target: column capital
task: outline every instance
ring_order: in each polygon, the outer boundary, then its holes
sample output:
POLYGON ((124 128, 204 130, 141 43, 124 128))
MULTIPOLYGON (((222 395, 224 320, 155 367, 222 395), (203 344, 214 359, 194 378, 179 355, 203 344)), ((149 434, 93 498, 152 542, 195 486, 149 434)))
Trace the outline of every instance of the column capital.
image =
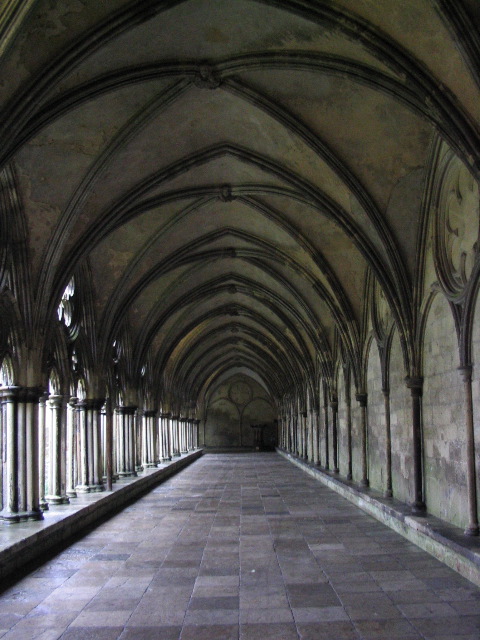
POLYGON ((307 415, 307 411, 302 411, 299 413, 303 416, 302 417, 306 418, 308 414, 307 415))
POLYGON ((149 418, 153 418, 157 416, 157 411, 153 410, 144 410, 143 413, 144 417, 149 418))
POLYGON ((90 410, 101 410, 102 406, 104 405, 105 399, 101 398, 95 399, 84 399, 77 402, 75 406, 79 409, 83 411, 90 410))
POLYGON ((174 420, 178 421, 180 418, 180 416, 178 415, 172 415, 170 414, 171 419, 174 420))
POLYGON ((331 399, 330 404, 331 409, 335 411, 338 410, 338 400, 332 400, 331 399))
POLYGON ((48 402, 51 407, 55 407, 59 408, 63 406, 64 400, 64 395, 59 395, 53 394, 48 396, 48 402))
POLYGON ((356 393, 355 397, 356 399, 359 403, 362 408, 366 408, 368 399, 368 394, 365 392, 358 392, 360 393, 356 393))
POLYGON ((423 377, 417 376, 406 376, 405 381, 406 385, 411 391, 412 396, 418 396, 418 397, 422 395, 423 387, 423 377))
POLYGON ((8 402, 16 401, 26 403, 38 403, 40 396, 42 396, 44 392, 43 388, 39 387, 6 386, 8 387, 0 387, 0 398, 8 402))
POLYGON ((463 365, 457 368, 458 372, 459 371, 463 381, 466 382, 470 382, 472 378, 473 367, 472 366, 467 364, 468 365, 463 365))
POLYGON ((121 415, 134 415, 137 409, 137 406, 129 405, 131 406, 116 406, 115 411, 121 415))

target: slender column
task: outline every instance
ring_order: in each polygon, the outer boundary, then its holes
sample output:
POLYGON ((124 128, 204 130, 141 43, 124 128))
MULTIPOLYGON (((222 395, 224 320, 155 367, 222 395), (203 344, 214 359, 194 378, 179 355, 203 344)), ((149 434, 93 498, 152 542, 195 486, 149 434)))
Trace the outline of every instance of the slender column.
POLYGON ((4 505, 0 518, 7 523, 13 523, 23 520, 38 520, 43 518, 39 502, 39 474, 38 463, 39 459, 38 438, 39 399, 42 394, 39 388, 32 388, 11 386, 0 388, 0 400, 2 404, 4 418, 6 422, 5 429, 5 481, 3 499, 4 505))
POLYGON ((170 461, 173 456, 173 438, 172 419, 170 413, 161 414, 164 421, 164 425, 165 449, 165 460, 170 461))
POLYGON ((309 458, 308 457, 307 444, 308 440, 307 435, 307 411, 301 411, 301 421, 302 441, 301 456, 305 459, 309 458))
POLYGON ((77 414, 80 442, 80 455, 79 484, 76 488, 77 493, 85 493, 103 491, 104 487, 102 479, 101 433, 101 411, 104 399, 90 399, 81 401, 77 405, 77 414))
POLYGON ((414 500, 411 506, 413 514, 421 514, 426 510, 423 491, 423 448, 422 443, 421 400, 423 388, 423 378, 419 377, 408 377, 406 380, 407 387, 411 390, 412 404, 413 457, 414 500))
POLYGON ((334 473, 339 473, 338 460, 338 400, 333 400, 329 403, 332 410, 332 437, 333 459, 333 469, 334 473))
POLYGON ((78 398, 74 397, 70 397, 67 408, 66 427, 66 495, 71 498, 78 496, 75 490, 76 480, 76 422, 77 414, 75 406, 78 402, 78 398))
POLYGON ((199 426, 201 421, 200 419, 196 419, 195 422, 195 448, 198 449, 200 448, 200 439, 199 441, 200 435, 200 431, 199 426))
POLYGON ((348 468, 347 473, 347 480, 352 480, 353 476, 353 464, 352 441, 352 423, 351 400, 351 396, 350 385, 349 380, 346 386, 346 411, 347 433, 347 454, 348 460, 347 464, 348 468))
POLYGON ((184 454, 188 452, 186 435, 187 423, 188 420, 185 418, 180 418, 179 421, 179 431, 181 436, 180 441, 180 454, 184 454))
POLYGON ((368 397, 366 393, 357 393, 356 398, 360 405, 361 411, 361 440, 362 462, 362 478, 360 484, 365 487, 369 487, 368 470, 367 443, 367 401, 368 397))
POLYGON ((329 470, 329 425, 328 404, 327 395, 324 391, 324 416, 325 438, 325 469, 329 470))
POLYGON ((392 459, 391 436, 390 404, 390 390, 387 388, 383 388, 382 391, 384 396, 385 416, 386 440, 386 487, 384 493, 384 497, 389 498, 393 496, 392 481, 392 459))
POLYGON ((111 491, 113 487, 113 471, 114 467, 113 454, 113 417, 110 402, 108 399, 105 406, 105 463, 106 485, 106 490, 111 491))
POLYGON ((78 438, 77 442, 78 460, 78 483, 76 487, 76 493, 86 493, 90 492, 88 479, 87 432, 87 404, 85 401, 81 401, 76 405, 77 415, 78 438))
POLYGON ((318 466, 321 464, 320 449, 320 411, 316 407, 312 415, 314 426, 314 464, 318 466))
POLYGON ((46 418, 46 395, 42 394, 39 400, 38 434, 39 442, 39 505, 41 510, 45 511, 49 509, 48 503, 45 498, 45 481, 46 483, 45 470, 46 458, 45 454, 46 432, 45 428, 46 418))
POLYGON ((172 416, 171 420, 173 437, 173 449, 172 453, 174 457, 180 456, 179 432, 179 417, 178 415, 172 416))
POLYGON ((156 413, 153 409, 148 411, 144 411, 143 416, 142 430, 143 434, 143 450, 142 463, 144 468, 151 468, 156 466, 156 460, 154 446, 154 430, 156 415, 156 413))
POLYGON ((472 366, 464 366, 459 368, 464 383, 465 399, 466 437, 467 492, 468 494, 468 502, 469 522, 464 531, 465 535, 470 536, 479 536, 479 528, 477 506, 476 472, 475 459, 475 442, 472 391, 472 366))
POLYGON ((133 433, 135 453, 135 471, 138 472, 143 470, 142 459, 142 449, 143 445, 142 438, 142 418, 141 413, 137 408, 133 417, 133 433))
POLYGON ((118 473, 120 477, 136 476, 136 468, 135 423, 135 418, 136 406, 120 406, 116 408, 116 413, 118 428, 118 432, 120 444, 119 449, 118 473))
POLYGON ((50 504, 61 504, 70 503, 66 493, 65 470, 64 429, 64 407, 63 396, 59 395, 50 395, 47 404, 49 411, 49 479, 48 485, 49 489, 49 494, 46 498, 50 504))

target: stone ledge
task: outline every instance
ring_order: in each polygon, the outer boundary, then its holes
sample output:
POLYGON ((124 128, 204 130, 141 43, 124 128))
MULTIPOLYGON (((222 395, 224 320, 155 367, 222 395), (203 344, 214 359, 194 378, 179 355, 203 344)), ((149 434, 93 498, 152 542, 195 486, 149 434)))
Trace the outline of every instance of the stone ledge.
POLYGON ((455 527, 429 514, 422 516, 412 516, 408 505, 397 500, 384 498, 380 493, 370 489, 364 489, 347 480, 322 469, 282 449, 277 448, 278 453, 316 479, 415 544, 478 586, 480 586, 480 541, 478 537, 466 537, 460 528, 455 527))
POLYGON ((114 484, 112 491, 79 495, 66 505, 53 505, 44 514, 44 520, 0 525, 0 578, 4 578, 46 553, 57 545, 66 541, 74 535, 91 526, 101 519, 117 511, 133 500, 138 498, 201 456, 204 452, 200 449, 177 458, 170 462, 165 463, 159 468, 148 469, 139 477, 125 478, 114 484))

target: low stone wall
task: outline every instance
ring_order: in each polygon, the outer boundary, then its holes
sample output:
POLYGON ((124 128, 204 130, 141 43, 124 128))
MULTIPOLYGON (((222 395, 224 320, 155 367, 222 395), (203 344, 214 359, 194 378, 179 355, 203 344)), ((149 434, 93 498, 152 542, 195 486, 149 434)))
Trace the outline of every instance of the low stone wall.
POLYGON ((316 479, 415 544, 475 584, 480 586, 480 539, 465 536, 461 529, 444 522, 429 514, 419 517, 411 515, 408 505, 396 500, 382 498, 381 494, 371 490, 358 487, 341 478, 325 471, 281 449, 277 449, 278 453, 316 479))
POLYGON ((106 492, 87 494, 73 500, 72 504, 52 507, 52 512, 46 512, 44 520, 0 526, 0 578, 4 578, 27 565, 50 551, 57 545, 80 533, 100 520, 118 511, 191 463, 202 455, 203 450, 198 450, 179 457, 157 469, 150 470, 142 476, 123 480, 115 484, 112 492, 106 492))

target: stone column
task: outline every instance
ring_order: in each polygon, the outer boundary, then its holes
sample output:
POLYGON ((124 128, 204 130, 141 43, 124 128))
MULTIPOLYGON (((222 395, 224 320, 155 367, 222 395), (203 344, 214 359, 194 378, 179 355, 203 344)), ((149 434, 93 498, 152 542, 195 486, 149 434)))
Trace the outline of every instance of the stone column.
POLYGON ((47 404, 49 415, 48 423, 49 429, 49 477, 48 481, 49 493, 46 497, 47 501, 51 504, 61 504, 70 503, 66 493, 65 468, 66 457, 65 455, 64 418, 64 400, 62 395, 50 395, 47 404))
POLYGON ((195 449, 199 449, 200 447, 200 431, 199 426, 201 422, 201 420, 196 418, 195 423, 195 449))
POLYGON ((328 470, 329 468, 329 425, 328 404, 327 395, 324 391, 324 422, 325 444, 325 469, 328 470))
POLYGON ((176 415, 171 417, 170 421, 172 428, 172 436, 173 434, 172 443, 172 453, 173 457, 178 457, 180 456, 179 429, 179 417, 180 416, 176 415))
POLYGON ((70 397, 67 407, 66 426, 66 494, 69 498, 78 497, 75 488, 77 483, 76 474, 76 446, 77 416, 76 405, 78 402, 78 398, 74 397, 70 397))
POLYGON ((365 487, 369 487, 368 470, 367 441, 367 401, 368 397, 366 393, 356 393, 356 400, 359 402, 361 411, 361 440, 362 462, 362 478, 360 484, 365 487))
POLYGON ((45 511, 49 509, 48 503, 45 498, 45 493, 46 479, 45 474, 46 454, 46 402, 47 396, 43 393, 39 399, 38 435, 39 447, 39 505, 41 510, 45 511))
POLYGON ((302 440, 301 457, 307 460, 308 456, 307 445, 308 441, 307 426, 307 411, 301 411, 301 426, 302 440))
POLYGON ((155 437, 155 433, 156 411, 152 410, 148 410, 143 412, 142 430, 143 438, 142 463, 144 468, 151 468, 156 466, 155 437))
POLYGON ((39 388, 11 386, 0 388, 0 400, 2 405, 5 424, 5 433, 4 451, 5 466, 3 498, 4 505, 0 516, 7 524, 25 520, 38 520, 43 518, 39 502, 38 437, 39 399, 42 394, 39 388))
POLYGON ((332 438, 333 460, 333 469, 334 473, 339 473, 338 460, 338 400, 333 400, 329 403, 332 410, 332 438))
POLYGON ((164 441, 164 454, 163 461, 169 461, 172 459, 173 451, 172 435, 171 414, 169 413, 162 413, 162 433, 164 441))
POLYGON ((385 416, 386 440, 386 485, 384 493, 384 497, 389 498, 393 496, 392 481, 392 460, 391 437, 390 403, 390 390, 387 388, 383 388, 382 391, 384 396, 385 416))
POLYGON ((423 491, 423 446, 422 442, 421 403, 423 388, 423 378, 419 377, 407 377, 406 383, 411 392, 412 402, 412 425, 413 447, 413 461, 414 499, 412 505, 412 513, 417 514, 422 514, 425 510, 425 505, 423 491))
POLYGON ((466 436, 466 455, 467 477, 468 510, 469 516, 469 522, 464 531, 465 535, 470 536, 479 536, 479 529, 477 505, 476 471, 475 458, 475 441, 473 411, 472 386, 472 366, 458 367, 464 384, 465 400, 466 436))
POLYGON ((314 464, 318 466, 321 464, 320 449, 320 413, 317 407, 312 415, 314 426, 314 464))
POLYGON ((187 426, 188 418, 180 418, 179 421, 180 444, 180 453, 185 455, 188 451, 187 442, 187 426))
POLYGON ((103 491, 104 487, 102 479, 101 429, 101 411, 104 400, 100 399, 90 399, 81 401, 77 405, 77 417, 79 430, 80 448, 79 483, 76 488, 77 493, 85 493, 103 491))
POLYGON ((348 468, 347 473, 347 480, 352 480, 353 476, 353 465, 352 442, 352 422, 351 401, 351 397, 350 384, 348 380, 348 386, 346 383, 346 393, 345 397, 346 403, 346 411, 347 433, 347 454, 348 460, 347 464, 348 468))
POLYGON ((113 442, 113 417, 110 402, 108 399, 105 405, 105 438, 104 442, 105 450, 105 463, 106 489, 110 492, 113 488, 113 483, 114 475, 113 471, 114 467, 113 442))
POLYGON ((119 442, 118 453, 118 475, 122 477, 136 476, 136 449, 135 418, 136 406, 118 406, 115 411, 117 420, 117 430, 119 442))

